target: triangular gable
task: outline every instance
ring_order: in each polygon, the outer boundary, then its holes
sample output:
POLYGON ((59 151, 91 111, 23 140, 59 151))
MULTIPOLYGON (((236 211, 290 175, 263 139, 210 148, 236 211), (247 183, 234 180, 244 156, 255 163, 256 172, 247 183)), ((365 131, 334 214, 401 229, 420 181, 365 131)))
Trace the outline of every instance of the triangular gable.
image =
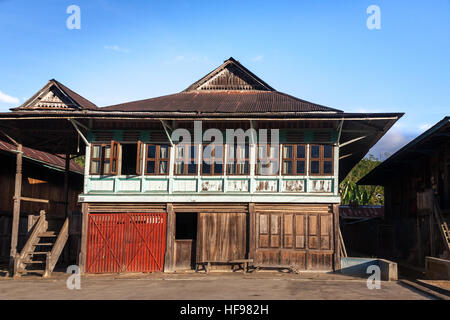
POLYGON ((271 91, 275 90, 267 84, 233 58, 227 60, 220 66, 193 84, 184 91, 200 91, 223 90, 250 90, 271 91))
POLYGON ((72 91, 57 81, 52 79, 40 90, 22 105, 19 108, 10 109, 14 111, 37 110, 64 110, 71 111, 75 110, 92 109, 98 108, 94 104, 72 91))

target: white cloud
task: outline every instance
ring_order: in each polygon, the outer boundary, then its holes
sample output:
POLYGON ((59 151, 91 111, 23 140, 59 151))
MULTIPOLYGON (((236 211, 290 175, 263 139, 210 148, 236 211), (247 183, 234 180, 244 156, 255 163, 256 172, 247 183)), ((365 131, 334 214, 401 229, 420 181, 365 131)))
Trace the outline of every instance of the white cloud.
POLYGON ((264 59, 263 55, 259 55, 254 57, 253 56, 252 61, 259 62, 263 60, 264 59))
POLYGON ((114 45, 110 46, 111 45, 106 45, 105 44, 104 49, 109 50, 110 50, 118 52, 129 53, 130 51, 129 49, 120 47, 118 45, 114 45))
POLYGON ((422 133, 423 132, 431 128, 432 126, 432 125, 428 123, 423 123, 425 124, 421 124, 419 127, 419 129, 422 133))
POLYGON ((19 103, 19 98, 14 97, 6 94, 1 91, 0 92, 0 103, 15 104, 19 103))
POLYGON ((385 160, 386 158, 394 153, 413 139, 416 135, 412 133, 407 133, 401 130, 394 125, 376 144, 369 152, 368 154, 373 154, 377 158, 381 158, 381 160, 385 160))

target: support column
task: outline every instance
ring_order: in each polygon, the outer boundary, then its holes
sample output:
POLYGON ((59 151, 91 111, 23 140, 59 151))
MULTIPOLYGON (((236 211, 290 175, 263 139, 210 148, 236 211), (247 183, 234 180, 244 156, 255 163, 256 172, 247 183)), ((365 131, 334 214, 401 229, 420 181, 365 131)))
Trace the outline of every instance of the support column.
POLYGON ((66 218, 69 217, 69 205, 68 186, 69 175, 70 165, 70 154, 67 153, 65 156, 65 164, 64 183, 64 213, 66 218))
POLYGON ((20 212, 22 181, 22 144, 18 143, 17 146, 16 165, 15 186, 15 190, 13 199, 14 203, 13 212, 12 228, 11 235, 10 258, 9 265, 10 274, 13 275, 14 271, 14 259, 16 255, 17 251, 17 247, 19 227, 20 217, 20 212))
POLYGON ((86 259, 87 243, 88 221, 88 216, 89 212, 88 207, 88 203, 82 203, 82 221, 81 240, 79 257, 79 261, 78 264, 80 269, 80 273, 83 274, 86 272, 86 259))
POLYGON ((333 211, 333 215, 334 233, 333 231, 334 237, 333 235, 334 241, 334 256, 333 267, 333 271, 338 271, 341 267, 341 253, 339 239, 340 228, 339 221, 339 204, 334 204, 332 205, 333 211))
POLYGON ((249 203, 248 209, 249 213, 249 228, 248 226, 249 233, 248 238, 249 236, 249 251, 248 258, 250 259, 254 259, 254 262, 256 262, 255 251, 256 253, 256 223, 255 208, 255 204, 253 203, 249 203))
POLYGON ((173 208, 173 204, 168 202, 167 207, 167 221, 166 244, 166 248, 164 268, 164 272, 170 272, 174 271, 175 267, 175 247, 174 243, 175 231, 175 214, 173 208))

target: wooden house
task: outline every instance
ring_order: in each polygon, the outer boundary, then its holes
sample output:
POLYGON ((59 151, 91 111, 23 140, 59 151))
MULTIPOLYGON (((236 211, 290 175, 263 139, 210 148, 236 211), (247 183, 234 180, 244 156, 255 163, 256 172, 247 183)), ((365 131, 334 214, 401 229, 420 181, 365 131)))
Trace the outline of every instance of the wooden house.
MULTIPOLYGON (((68 212, 73 213, 81 212, 81 208, 78 202, 78 196, 83 190, 83 179, 84 169, 72 160, 70 164, 67 199, 64 194, 65 168, 65 159, 60 156, 29 148, 23 147, 22 154, 23 158, 22 171, 22 188, 21 197, 23 201, 20 210, 17 245, 19 252, 26 242, 30 231, 41 210, 45 210, 48 222, 53 225, 57 225, 64 221, 66 202, 68 212), (32 200, 36 199, 43 200, 38 202, 32 200)), ((16 159, 17 147, 10 143, 0 139, 0 188, 1 192, 0 197, 0 262, 7 262, 10 256, 11 242, 11 230, 14 205, 16 165, 16 159)), ((72 247, 67 246, 67 254, 64 258, 66 262, 76 261, 76 252, 78 248, 79 232, 74 231, 70 243, 72 247)))
POLYGON ((85 152, 86 162, 83 193, 79 198, 83 214, 82 239, 79 263, 82 271, 88 273, 142 271, 170 271, 188 269, 205 263, 224 264, 246 261, 260 267, 295 267, 301 270, 316 270, 331 271, 339 268, 340 256, 338 243, 339 219, 338 207, 340 200, 338 184, 352 168, 403 114, 397 113, 349 113, 306 101, 277 91, 231 57, 217 68, 179 93, 106 107, 97 107, 53 80, 25 104, 9 113, 0 114, 0 123, 11 136, 25 144, 39 143, 41 150, 55 149, 61 153, 85 152), (237 148, 227 140, 215 143, 207 154, 210 129, 216 134, 240 129, 246 134, 244 144, 237 148), (194 138, 188 143, 179 137, 180 132, 194 138), (268 160, 270 171, 262 170, 268 166, 262 159, 268 160), (268 143, 262 143, 267 132, 268 143))
POLYGON ((379 255, 391 258, 409 266, 420 268, 424 268, 426 256, 450 258, 450 249, 448 225, 450 221, 450 117, 445 118, 406 145, 361 179, 358 183, 365 185, 382 185, 385 189, 385 218, 378 230, 378 246, 380 250, 379 255))

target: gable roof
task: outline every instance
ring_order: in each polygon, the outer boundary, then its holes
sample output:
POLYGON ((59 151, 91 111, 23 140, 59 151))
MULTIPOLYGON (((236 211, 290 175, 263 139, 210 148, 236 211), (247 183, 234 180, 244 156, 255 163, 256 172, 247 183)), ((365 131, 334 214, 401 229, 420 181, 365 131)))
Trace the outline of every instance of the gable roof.
POLYGON ((231 57, 220 66, 179 93, 148 99, 119 104, 98 109, 105 111, 140 112, 192 112, 200 114, 235 113, 254 113, 259 114, 264 113, 289 112, 304 113, 316 112, 341 113, 342 111, 306 101, 278 91, 273 88, 231 57))
POLYGON ((365 185, 385 185, 389 180, 394 179, 401 173, 405 171, 411 172, 409 164, 422 159, 417 155, 425 155, 430 153, 431 151, 436 150, 440 147, 442 143, 450 139, 450 117, 446 116, 432 127, 420 135, 404 146, 359 180, 356 184, 365 185))
MULTIPOLYGON (((23 146, 23 157, 39 163, 50 167, 50 168, 65 171, 65 159, 56 155, 23 146)), ((10 153, 14 153, 17 149, 13 144, 0 140, 0 151, 2 151, 10 153)), ((84 174, 84 168, 77 164, 75 161, 71 160, 70 163, 70 171, 80 174, 84 174)))
POLYGON ((228 60, 225 60, 223 64, 200 79, 191 85, 184 91, 187 92, 197 90, 252 90, 275 91, 274 89, 246 68, 231 56, 228 60))
POLYGON ((69 111, 78 110, 93 110, 97 109, 97 106, 91 102, 54 79, 50 79, 45 86, 19 107, 10 109, 13 111, 42 110, 65 110, 69 111))

